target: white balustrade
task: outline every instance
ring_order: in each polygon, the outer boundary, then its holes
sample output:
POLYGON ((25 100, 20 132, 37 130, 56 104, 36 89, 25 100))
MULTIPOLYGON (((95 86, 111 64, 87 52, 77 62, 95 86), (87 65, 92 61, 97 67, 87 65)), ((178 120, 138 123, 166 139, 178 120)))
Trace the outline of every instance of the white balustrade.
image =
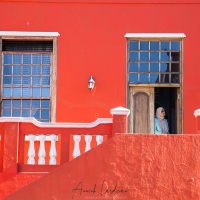
POLYGON ((101 135, 97 135, 96 138, 97 145, 101 144, 103 141, 103 136, 101 135))
POLYGON ((86 152, 91 149, 91 145, 92 137, 91 135, 85 135, 85 143, 86 141, 85 152, 86 152))
POLYGON ((44 145, 46 137, 45 135, 40 135, 39 138, 40 141, 40 145, 38 154, 39 158, 38 163, 40 165, 45 165, 45 158, 46 156, 45 145, 44 145))
POLYGON ((79 142, 80 144, 81 136, 79 135, 75 135, 73 136, 74 144, 73 157, 75 158, 79 156, 80 154, 80 147, 79 142))
POLYGON ((51 144, 50 149, 49 155, 50 157, 49 164, 52 165, 56 165, 56 159, 57 155, 56 146, 57 135, 50 135, 51 144))
POLYGON ((28 164, 35 164, 35 149, 34 144, 35 138, 36 136, 32 134, 31 134, 27 137, 29 138, 29 142, 28 157, 28 164))

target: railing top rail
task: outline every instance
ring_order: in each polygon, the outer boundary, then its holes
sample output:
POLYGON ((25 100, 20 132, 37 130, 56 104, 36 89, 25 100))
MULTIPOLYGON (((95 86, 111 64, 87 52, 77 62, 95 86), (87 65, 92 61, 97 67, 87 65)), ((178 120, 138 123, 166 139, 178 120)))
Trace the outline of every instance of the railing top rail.
POLYGON ((18 117, 0 117, 0 122, 18 122, 29 123, 33 123, 35 126, 43 128, 78 128, 91 128, 95 127, 100 124, 110 124, 114 121, 113 120, 112 118, 99 118, 95 121, 90 123, 80 123, 58 122, 40 122, 36 120, 36 119, 32 117, 28 118, 18 117))

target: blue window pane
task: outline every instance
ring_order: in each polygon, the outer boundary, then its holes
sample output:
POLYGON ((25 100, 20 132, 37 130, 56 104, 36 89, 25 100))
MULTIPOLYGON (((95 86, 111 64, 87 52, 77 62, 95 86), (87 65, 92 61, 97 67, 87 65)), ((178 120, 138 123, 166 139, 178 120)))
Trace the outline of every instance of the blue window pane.
POLYGON ((34 54, 33 56, 32 54, 33 64, 41 64, 41 55, 39 54, 34 54))
POLYGON ((49 119, 42 119, 39 121, 44 122, 49 122, 49 119))
POLYGON ((3 109, 3 111, 2 116, 5 117, 11 117, 11 110, 3 109))
POLYGON ((43 66, 42 69, 42 74, 45 75, 50 75, 50 66, 43 66))
POLYGON ((42 85, 50 85, 50 77, 46 76, 43 76, 42 79, 42 85))
POLYGON ((21 88, 13 88, 13 97, 21 97, 21 88))
POLYGON ((22 84, 25 85, 30 85, 31 83, 31 77, 29 76, 23 76, 22 79, 22 84))
POLYGON ((12 64, 12 54, 4 54, 4 64, 12 64))
POLYGON ((22 70, 21 67, 22 66, 14 66, 13 69, 13 74, 16 75, 21 75, 22 70))
POLYGON ((149 56, 148 52, 140 52, 140 60, 143 61, 148 61, 149 60, 149 56))
POLYGON ((130 52, 130 61, 138 61, 138 52, 130 52))
POLYGON ((31 95, 31 89, 29 88, 22 88, 22 97, 30 97, 31 95))
POLYGON ((129 83, 138 83, 138 74, 129 74, 129 83))
POLYGON ((138 63, 130 63, 130 67, 129 72, 138 72, 138 63))
POLYGON ((50 108, 50 100, 42 100, 41 104, 42 102, 42 108, 50 108))
POLYGON ((175 42, 171 42, 171 47, 172 51, 180 51, 180 42, 178 41, 173 41, 175 42))
POLYGON ((35 97, 41 97, 40 90, 40 88, 32 88, 32 96, 35 97))
POLYGON ((36 110, 32 110, 31 117, 35 117, 33 118, 39 119, 40 117, 40 110, 38 109, 36 110))
POLYGON ((11 108, 11 100, 3 100, 2 102, 3 108, 11 108))
POLYGON ((162 72, 166 72, 167 70, 167 64, 161 64, 161 68, 160 71, 162 72))
POLYGON ((150 71, 153 72, 159 72, 159 64, 157 63, 150 63, 150 71))
POLYGON ((22 100, 22 108, 30 108, 30 100, 22 100))
POLYGON ((170 44, 169 46, 170 42, 166 41, 162 41, 164 42, 161 42, 161 50, 169 50, 170 48, 170 44))
POLYGON ((139 42, 137 41, 131 41, 130 44, 130 50, 138 50, 138 46, 139 42))
POLYGON ((40 100, 32 100, 32 108, 40 108, 40 100))
POLYGON ((149 50, 149 42, 147 41, 141 41, 140 44, 140 49, 143 50, 149 50))
POLYGON ((158 74, 150 74, 150 83, 158 83, 158 74))
POLYGON ((162 63, 164 61, 170 61, 170 59, 166 52, 161 52, 161 59, 162 63))
POLYGON ((31 64, 31 54, 24 54, 23 57, 23 63, 26 64, 31 64))
POLYGON ((3 70, 4 75, 12 75, 12 66, 4 66, 4 72, 3 70))
POLYGON ((35 75, 40 75, 40 73, 41 67, 39 66, 33 66, 32 69, 32 74, 35 75))
POLYGON ((159 61, 159 53, 157 52, 150 52, 150 61, 159 61))
POLYGON ((30 75, 31 73, 31 67, 29 66, 23 66, 23 75, 30 75))
POLYGON ((140 83, 148 83, 148 74, 140 74, 140 83))
POLYGON ((13 57, 14 62, 12 63, 17 64, 22 64, 22 55, 20 54, 14 54, 13 57))
POLYGON ((17 84, 15 85, 19 84, 17 85, 21 84, 21 76, 14 76, 13 79, 13 84, 17 84))
POLYGON ((150 50, 159 50, 159 42, 153 41, 151 41, 150 44, 150 50))
POLYGON ((33 76, 32 79, 32 85, 40 85, 40 76, 33 76))
POLYGON ((20 110, 16 109, 18 110, 13 109, 12 112, 12 117, 21 117, 21 115, 20 112, 21 114, 20 110))
POLYGON ((140 72, 148 72, 149 71, 148 68, 148 63, 141 63, 140 66, 140 72))
POLYGON ((11 76, 3 76, 3 84, 11 84, 12 78, 11 76))
POLYGON ((6 97, 11 97, 11 88, 3 88, 3 96, 6 97))
POLYGON ((49 117, 49 110, 42 110, 41 113, 41 118, 46 119, 50 118, 49 117))
POLYGON ((21 101, 19 100, 13 100, 12 103, 13 108, 20 108, 21 106, 21 101))
POLYGON ((42 64, 50 64, 50 55, 48 54, 43 54, 42 57, 42 64))
POLYGON ((50 97, 50 88, 42 88, 42 97, 50 97))
POLYGON ((22 117, 30 117, 30 110, 22 110, 22 117))

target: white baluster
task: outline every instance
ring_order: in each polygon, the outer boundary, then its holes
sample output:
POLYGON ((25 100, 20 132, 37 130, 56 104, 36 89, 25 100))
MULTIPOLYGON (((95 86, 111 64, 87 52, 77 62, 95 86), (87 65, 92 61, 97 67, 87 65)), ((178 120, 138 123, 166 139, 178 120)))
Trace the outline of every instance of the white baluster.
POLYGON ((103 136, 101 135, 97 135, 96 138, 97 145, 101 144, 103 141, 103 136))
POLYGON ((38 154, 39 157, 38 164, 43 165, 45 165, 45 159, 46 155, 45 144, 44 146, 46 137, 45 135, 40 135, 39 138, 40 142, 40 146, 38 154))
POLYGON ((75 158, 79 156, 80 154, 80 148, 79 143, 81 139, 81 136, 79 135, 75 135, 73 136, 74 144, 73 157, 75 158))
POLYGON ((49 154, 50 158, 49 164, 52 165, 56 165, 56 159, 57 155, 56 146, 57 135, 50 135, 51 145, 49 154))
POLYGON ((35 164, 35 157, 34 159, 35 155, 35 149, 34 144, 35 138, 36 136, 32 134, 28 136, 29 140, 29 144, 28 155, 28 164, 35 164))
POLYGON ((92 137, 91 135, 85 135, 85 140, 86 144, 85 151, 86 152, 91 149, 91 145, 92 137))

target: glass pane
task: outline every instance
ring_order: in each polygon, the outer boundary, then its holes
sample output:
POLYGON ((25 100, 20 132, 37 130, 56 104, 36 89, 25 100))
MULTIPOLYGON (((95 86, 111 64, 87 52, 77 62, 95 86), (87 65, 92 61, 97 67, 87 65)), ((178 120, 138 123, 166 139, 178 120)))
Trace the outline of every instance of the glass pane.
POLYGON ((11 97, 11 88, 3 88, 3 96, 6 97, 11 97))
POLYGON ((3 84, 11 84, 12 78, 11 76, 3 76, 3 84))
POLYGON ((180 61, 180 52, 171 52, 172 61, 180 61))
POLYGON ((40 90, 40 88, 32 88, 32 96, 35 97, 41 97, 40 90))
POLYGON ((168 68, 168 64, 163 63, 162 62, 161 67, 160 71, 162 72, 166 72, 169 71, 168 68))
POLYGON ((42 85, 50 85, 50 77, 46 76, 43 76, 42 79, 42 85))
POLYGON ((140 81, 138 82, 143 83, 148 83, 148 74, 140 74, 140 81))
POLYGON ((150 63, 150 72, 159 72, 159 64, 157 63, 150 63))
POLYGON ((4 66, 4 72, 3 70, 4 75, 12 75, 12 66, 8 65, 10 66, 5 65, 7 66, 4 66))
POLYGON ((42 100, 41 104, 42 102, 42 108, 50 108, 50 100, 42 100))
POLYGON ((161 62, 166 61, 170 61, 169 54, 169 52, 161 52, 161 62))
POLYGON ((22 64, 22 54, 14 54, 13 57, 14 62, 12 63, 17 64, 22 64))
POLYGON ((13 74, 16 75, 21 75, 21 71, 22 73, 21 69, 22 71, 21 66, 14 66, 13 69, 13 74))
POLYGON ((25 85, 30 85, 31 83, 31 77, 29 76, 23 76, 22 79, 22 84, 25 85))
POLYGON ((33 64, 41 64, 41 55, 39 54, 33 54, 32 56, 33 62, 33 64))
POLYGON ((180 72, 180 64, 178 63, 172 63, 171 66, 171 72, 180 72))
POLYGON ((150 83, 158 83, 159 81, 159 75, 157 74, 150 74, 150 83))
POLYGON ((161 83, 169 83, 169 74, 161 74, 161 83))
POLYGON ((148 68, 148 63, 141 63, 140 66, 140 72, 148 72, 149 71, 148 68))
POLYGON ((138 50, 138 46, 139 42, 137 41, 130 41, 130 50, 138 50))
POLYGON ((171 82, 174 83, 180 83, 179 74, 171 74, 171 82))
POLYGON ((42 57, 42 64, 50 64, 50 55, 48 54, 43 54, 42 57))
POLYGON ((49 110, 45 110, 47 109, 41 111, 41 118, 46 119, 50 118, 49 117, 49 110))
POLYGON ((41 70, 40 66, 33 66, 32 69, 32 74, 35 75, 40 75, 40 68, 41 70))
POLYGON ((13 97, 21 97, 21 88, 13 88, 13 97))
POLYGON ((42 119, 39 121, 44 122, 49 122, 49 119, 42 119))
POLYGON ((32 110, 31 118, 32 117, 33 117, 37 119, 41 118, 40 117, 40 110, 38 109, 36 110, 32 110))
POLYGON ((162 41, 164 42, 161 42, 161 50, 168 50, 169 52, 170 48, 170 44, 169 46, 170 42, 166 41, 162 41))
POLYGON ((26 64, 31 64, 31 54, 24 54, 23 57, 23 63, 26 64))
POLYGON ((4 100, 2 101, 3 107, 4 108, 11 108, 11 100, 4 100))
POLYGON ((148 61, 149 59, 149 53, 147 52, 140 52, 140 60, 143 61, 148 61))
POLYGON ((132 83, 138 83, 138 74, 129 74, 129 82, 132 83))
POLYGON ((138 61, 138 52, 130 52, 130 61, 138 61))
POLYGON ((27 87, 28 88, 22 88, 22 97, 31 97, 31 88, 27 87))
POLYGON ((150 52, 150 61, 159 61, 159 53, 157 52, 150 52))
POLYGON ((178 41, 172 41, 171 44, 171 48, 172 52, 174 49, 176 51, 180 51, 180 42, 178 41))
POLYGON ((22 117, 30 117, 30 110, 29 110, 25 109, 27 110, 22 110, 22 117))
POLYGON ((12 103, 12 107, 15 108, 21 108, 21 101, 19 100, 13 100, 12 103))
POLYGON ((39 87, 40 83, 40 76, 32 76, 32 85, 38 85, 39 87))
POLYGON ((19 84, 17 85, 21 84, 21 76, 14 76, 13 79, 13 84, 19 84))
POLYGON ((150 44, 150 50, 159 50, 159 42, 155 41, 151 41, 150 44))
POLYGON ((42 97, 50 97, 50 88, 42 88, 42 97))
POLYGON ((149 50, 149 42, 147 41, 141 41, 140 44, 140 50, 149 50))
POLYGON ((30 108, 30 100, 22 100, 22 108, 30 108))
POLYGON ((31 66, 23 66, 23 75, 30 75, 31 73, 31 66))
POLYGON ((50 66, 43 66, 42 69, 42 74, 45 75, 50 75, 50 66))
POLYGON ((130 67, 129 72, 138 72, 138 63, 130 63, 130 67))
POLYGON ((32 108, 40 108, 40 100, 32 100, 32 108))
POLYGON ((4 64, 12 64, 12 54, 4 54, 4 64))
POLYGON ((21 111, 17 109, 18 110, 13 109, 12 112, 12 117, 21 117, 21 111))
POLYGON ((11 117, 11 110, 3 109, 3 111, 2 116, 5 117, 11 117))

